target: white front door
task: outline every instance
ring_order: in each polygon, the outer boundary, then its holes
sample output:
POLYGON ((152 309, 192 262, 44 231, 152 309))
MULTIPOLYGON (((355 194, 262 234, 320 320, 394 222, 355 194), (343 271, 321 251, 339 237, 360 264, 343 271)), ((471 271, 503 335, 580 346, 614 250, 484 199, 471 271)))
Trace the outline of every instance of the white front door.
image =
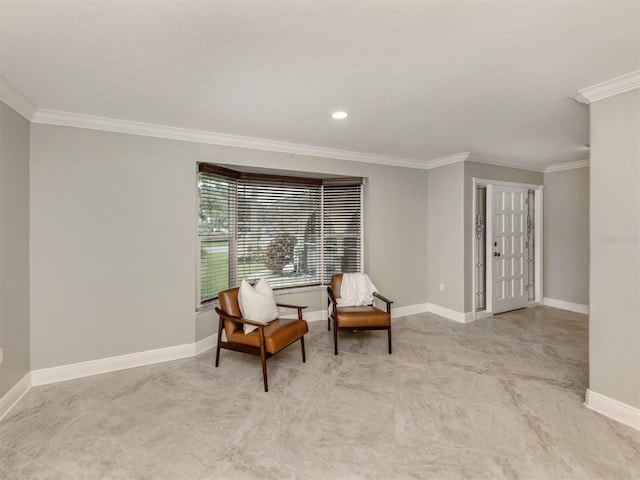
POLYGON ((494 314, 526 307, 528 298, 526 288, 528 274, 527 269, 528 265, 526 251, 527 188, 521 187, 514 187, 495 185, 487 185, 487 246, 486 251, 487 257, 487 309, 494 314))

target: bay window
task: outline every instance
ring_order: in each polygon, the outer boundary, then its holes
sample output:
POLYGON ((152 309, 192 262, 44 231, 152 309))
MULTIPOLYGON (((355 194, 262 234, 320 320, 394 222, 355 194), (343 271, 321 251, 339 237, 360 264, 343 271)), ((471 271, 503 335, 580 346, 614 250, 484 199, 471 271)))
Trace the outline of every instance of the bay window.
POLYGON ((216 298, 219 291, 236 286, 244 279, 252 281, 265 276, 274 289, 305 287, 326 284, 334 273, 362 271, 362 178, 339 178, 323 179, 278 175, 268 175, 239 172, 214 165, 199 164, 198 182, 199 204, 198 232, 199 254, 199 305, 216 298))

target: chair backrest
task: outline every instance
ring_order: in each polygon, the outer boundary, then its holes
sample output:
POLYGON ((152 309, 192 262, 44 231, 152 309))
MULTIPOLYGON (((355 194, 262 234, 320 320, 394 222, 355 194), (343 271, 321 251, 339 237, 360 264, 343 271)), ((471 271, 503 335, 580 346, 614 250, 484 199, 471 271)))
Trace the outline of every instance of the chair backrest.
MULTIPOLYGON (((220 308, 226 313, 233 316, 240 317, 242 316, 238 299, 239 287, 234 288, 219 292, 218 299, 219 297, 220 308)), ((235 322, 231 320, 225 320, 224 325, 227 336, 239 330, 243 330, 243 324, 239 322, 235 322)))
POLYGON ((336 274, 331 276, 331 288, 334 295, 336 299, 341 297, 340 293, 343 275, 341 274, 336 274))

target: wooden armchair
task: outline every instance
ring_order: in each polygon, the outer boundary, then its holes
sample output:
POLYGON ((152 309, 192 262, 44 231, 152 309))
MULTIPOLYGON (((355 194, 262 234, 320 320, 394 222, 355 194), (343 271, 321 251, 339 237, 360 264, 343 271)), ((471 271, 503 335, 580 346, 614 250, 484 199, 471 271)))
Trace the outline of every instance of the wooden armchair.
POLYGON ((280 307, 297 309, 298 319, 287 319, 279 318, 265 325, 242 318, 238 300, 239 288, 233 288, 219 293, 220 308, 215 309, 219 316, 218 337, 216 352, 215 366, 218 367, 221 348, 238 351, 260 356, 263 374, 264 390, 268 393, 268 386, 266 360, 299 339, 301 343, 302 355, 302 361, 306 362, 305 353, 304 336, 308 331, 308 326, 306 321, 302 319, 302 309, 307 307, 282 304, 276 304, 280 307), (244 324, 252 325, 259 328, 245 335, 243 328, 244 324), (222 341, 222 332, 224 326, 226 341, 222 341))
POLYGON ((331 285, 327 287, 328 295, 328 330, 331 330, 331 323, 333 320, 334 330, 334 354, 338 355, 338 330, 387 330, 388 336, 388 348, 389 354, 392 354, 391 311, 391 305, 393 302, 376 292, 372 295, 386 304, 386 311, 375 307, 375 305, 360 306, 354 307, 337 307, 337 300, 340 296, 340 292, 342 283, 342 274, 336 274, 331 277, 331 285))

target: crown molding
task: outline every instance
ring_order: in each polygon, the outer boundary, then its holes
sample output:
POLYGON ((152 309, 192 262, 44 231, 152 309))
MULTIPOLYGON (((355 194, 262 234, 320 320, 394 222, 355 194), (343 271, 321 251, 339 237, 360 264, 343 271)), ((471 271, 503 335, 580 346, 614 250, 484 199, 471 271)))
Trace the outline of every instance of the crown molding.
POLYGON ((469 152, 463 152, 461 153, 455 154, 448 156, 439 158, 428 162, 425 168, 428 170, 445 166, 466 161, 471 153, 469 152))
POLYGON ((544 173, 551 173, 569 170, 574 169, 589 167, 590 166, 590 162, 589 158, 584 160, 550 165, 545 168, 544 173))
POLYGON ((480 155, 472 154, 468 157, 468 161, 510 168, 520 169, 525 170, 539 172, 545 172, 545 166, 540 165, 531 163, 517 162, 480 155))
POLYGON ((592 86, 581 89, 571 97, 579 102, 587 104, 629 91, 633 89, 640 88, 640 69, 632 72, 592 86))
POLYGON ((183 141, 268 151, 357 162, 427 170, 457 163, 468 161, 539 172, 545 172, 544 166, 528 163, 514 162, 463 152, 425 162, 417 160, 322 147, 204 131, 89 115, 45 109, 37 109, 30 119, 32 123, 55 125, 137 135, 183 141))
POLYGON ((32 102, 10 82, 4 77, 4 76, 0 76, 0 100, 16 111, 18 113, 28 120, 32 119, 37 110, 36 105, 32 102))
MULTIPOLYGON (((541 172, 545 172, 546 170, 544 166, 531 163, 516 162, 479 155, 468 152, 459 153, 434 160, 428 162, 426 168, 427 170, 457 163, 469 161, 509 168, 521 169, 530 171, 541 172)), ((573 168, 580 168, 578 167, 570 167, 573 168)))
POLYGON ((425 164, 417 160, 379 155, 285 142, 196 130, 132 121, 43 109, 38 109, 31 121, 35 123, 73 127, 138 135, 168 139, 277 152, 292 154, 394 166, 418 169, 423 169, 427 168, 425 164))

